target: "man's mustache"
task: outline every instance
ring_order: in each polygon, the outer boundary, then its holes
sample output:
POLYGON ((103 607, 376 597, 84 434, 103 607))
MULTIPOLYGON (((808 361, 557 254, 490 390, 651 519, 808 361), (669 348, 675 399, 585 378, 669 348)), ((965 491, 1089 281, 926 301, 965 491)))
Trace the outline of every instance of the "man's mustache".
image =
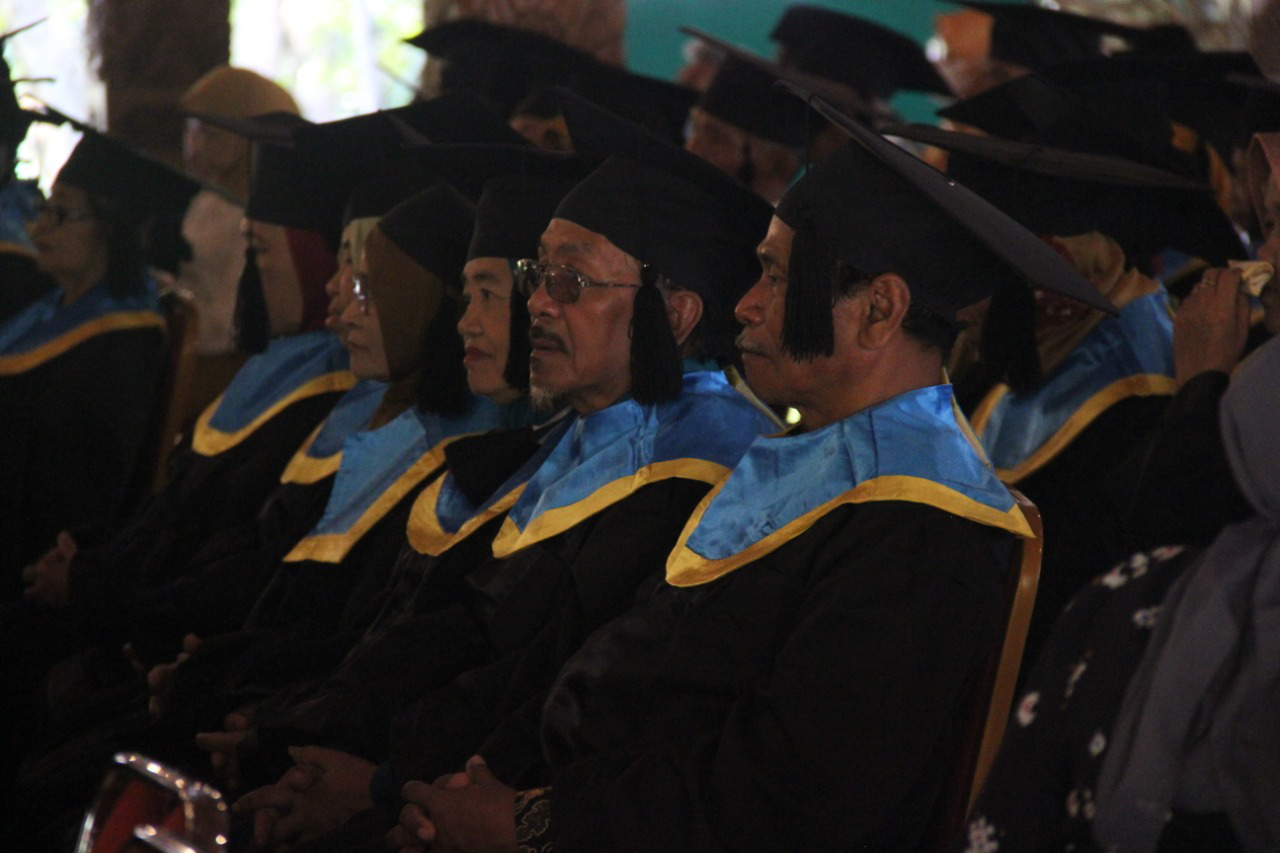
POLYGON ((736 336, 735 345, 738 351, 746 353, 751 353, 759 355, 765 354, 762 349, 748 340, 745 331, 736 336))
POLYGON ((535 325, 530 327, 529 334, 530 341, 533 343, 540 341, 550 344, 559 350, 567 352, 567 346, 561 337, 541 327, 535 325))

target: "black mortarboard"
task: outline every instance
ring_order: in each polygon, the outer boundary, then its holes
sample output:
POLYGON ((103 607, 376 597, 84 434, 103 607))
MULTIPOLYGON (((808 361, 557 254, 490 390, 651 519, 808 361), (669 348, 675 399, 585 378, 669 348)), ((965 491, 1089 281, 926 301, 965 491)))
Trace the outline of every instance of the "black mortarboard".
POLYGON ((1116 240, 1131 257, 1143 258, 1170 246, 1218 264, 1239 255, 1242 247, 1230 222, 1214 200, 1209 185, 1138 162, 1096 153, 1083 153, 1049 146, 944 130, 924 124, 886 128, 886 132, 952 151, 947 173, 1038 234, 1068 236, 1096 230, 1116 240))
POLYGON ((786 146, 801 148, 806 144, 809 130, 805 108, 795 100, 774 89, 773 85, 780 77, 756 65, 728 54, 721 63, 709 86, 697 104, 703 111, 758 137, 786 146))
POLYGON ((181 235, 181 223, 188 204, 203 185, 196 179, 138 151, 79 122, 74 122, 83 135, 57 175, 56 182, 74 186, 90 194, 111 198, 116 204, 114 214, 138 228, 150 222, 146 244, 146 261, 152 265, 176 273, 179 261, 190 258, 190 247, 181 235))
POLYGON ((954 320, 956 311, 991 294, 999 285, 1012 279, 1062 294, 1113 314, 1116 309, 1057 253, 1035 235, 971 191, 844 114, 819 97, 784 84, 852 137, 851 141, 811 169, 782 199, 776 215, 796 231, 792 247, 783 344, 799 358, 832 352, 834 339, 830 311, 834 295, 832 261, 844 261, 867 275, 897 272, 909 285, 913 300, 947 320, 954 320))
POLYGON ((769 37, 783 46, 782 61, 784 65, 846 84, 861 93, 884 99, 901 90, 927 92, 950 95, 950 89, 927 59, 921 46, 909 37, 870 21, 822 7, 801 4, 788 7, 769 37))
POLYGON ((1123 157, 1185 175, 1195 169, 1191 159, 1171 146, 1172 126, 1164 106, 1164 86, 1157 81, 1092 82, 1065 86, 1051 82, 1039 72, 1014 79, 938 111, 939 115, 952 121, 976 127, 992 135, 1016 141, 1037 142, 1073 150, 1123 157))
POLYGON ((449 284, 457 283, 464 265, 474 222, 474 205, 450 187, 433 186, 413 196, 386 213, 379 221, 378 228, 407 255, 422 267, 449 284))
POLYGON ((243 137, 252 142, 262 142, 291 147, 294 143, 294 130, 313 123, 296 114, 282 111, 267 113, 251 117, 240 117, 194 111, 186 111, 184 115, 243 137))
POLYGON ((1265 78, 1246 75, 1229 75, 1226 79, 1228 83, 1241 87, 1246 91, 1245 99, 1238 116, 1235 138, 1237 144, 1243 148, 1255 133, 1280 131, 1280 85, 1265 78))
POLYGON ((11 69, 3 54, 8 39, 37 25, 46 19, 41 19, 0 36, 0 71, 4 78, 4 86, 0 93, 0 143, 15 147, 23 141, 31 122, 46 119, 41 114, 23 109, 19 104, 15 90, 11 69))
POLYGON ((539 33, 475 19, 459 19, 439 24, 406 41, 448 61, 441 80, 445 91, 473 90, 506 116, 513 116, 522 103, 554 86, 564 86, 591 100, 609 105, 610 109, 672 140, 680 139, 689 110, 699 95, 692 89, 601 62, 589 54, 539 33))
POLYGON ((1158 54, 1133 52, 1117 54, 1109 58, 1070 62, 1043 70, 1044 79, 1063 85, 1113 84, 1119 82, 1157 82, 1167 87, 1162 104, 1170 119, 1194 130, 1214 147, 1225 160, 1230 158, 1237 118, 1245 100, 1245 92, 1227 79, 1235 75, 1258 77, 1262 75, 1255 61, 1245 52, 1209 52, 1158 54))
MULTIPOLYGON (((569 92, 561 93, 565 118, 579 156, 601 164, 565 197, 555 215, 600 234, 674 284, 697 292, 703 301, 702 339, 711 356, 731 359, 737 327, 731 309, 759 272, 754 249, 765 233, 773 210, 767 203, 704 160, 569 92)), ((633 394, 643 402, 655 402, 680 391, 680 363, 657 289, 646 285, 638 291, 632 336, 633 394)))
POLYGON ((589 168, 575 155, 547 151, 523 142, 519 145, 497 144, 434 144, 423 141, 419 138, 407 141, 407 152, 423 169, 443 179, 469 199, 477 201, 488 182, 497 177, 514 174, 560 179, 575 182, 585 176, 589 168))
POLYGON ((1132 43, 1139 41, 1145 34, 1144 29, 1093 17, 1071 13, 1026 3, 980 2, 973 0, 951 0, 961 5, 985 13, 992 18, 990 54, 992 58, 1009 62, 1034 70, 1077 59, 1103 56, 1102 37, 1107 36, 1121 37, 1132 43))

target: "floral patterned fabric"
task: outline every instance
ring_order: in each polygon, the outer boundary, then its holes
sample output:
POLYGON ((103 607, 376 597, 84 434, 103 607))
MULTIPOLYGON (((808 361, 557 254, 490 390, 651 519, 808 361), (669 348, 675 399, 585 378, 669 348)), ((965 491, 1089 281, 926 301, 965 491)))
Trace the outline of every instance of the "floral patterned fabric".
MULTIPOLYGON (((1200 551, 1163 548, 1134 555, 1086 587, 1066 608, 1016 703, 1000 754, 956 850, 966 853, 1003 853, 1007 851, 1100 851, 1092 832, 1095 790, 1113 725, 1129 681, 1141 660, 1169 588, 1181 573, 1193 565, 1200 551)), ((1175 814, 1164 830, 1160 851, 1233 851, 1241 848, 1222 816, 1175 814)))
POLYGON ((517 853, 554 853, 554 844, 550 831, 550 820, 551 804, 549 788, 538 788, 518 792, 515 803, 515 810, 517 853))

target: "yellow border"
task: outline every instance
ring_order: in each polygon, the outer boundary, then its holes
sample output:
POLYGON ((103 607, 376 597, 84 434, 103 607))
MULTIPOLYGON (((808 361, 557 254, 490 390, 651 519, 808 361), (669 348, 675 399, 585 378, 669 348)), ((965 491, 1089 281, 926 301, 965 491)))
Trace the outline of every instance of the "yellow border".
POLYGON ((226 394, 221 395, 210 404, 200 416, 195 426, 192 447, 195 452, 205 456, 217 455, 237 445, 284 409, 302 399, 324 393, 348 391, 356 382, 354 375, 347 371, 340 371, 321 375, 303 384, 275 403, 246 426, 234 432, 224 432, 209 425, 210 421, 226 394))
POLYGON ((0 253, 14 254, 30 258, 35 258, 35 252, 25 245, 11 241, 0 241, 0 253))
POLYGON ((155 311, 143 310, 108 314, 87 322, 24 353, 0 356, 0 376, 14 375, 28 371, 62 354, 95 336, 110 332, 154 327, 164 329, 164 319, 155 311))
POLYGON ((280 479, 281 484, 295 484, 308 485, 313 484, 335 473, 339 468, 343 452, 340 450, 326 457, 311 457, 308 452, 327 422, 327 417, 310 435, 289 462, 280 479))
POLYGON ((436 509, 440 492, 447 477, 441 476, 419 495, 411 512, 408 528, 408 539, 410 544, 418 553, 433 556, 439 556, 459 542, 467 538, 478 528, 493 518, 509 510, 522 494, 527 484, 521 484, 469 519, 454 533, 447 532, 440 526, 436 509))
POLYGON ((590 516, 627 497, 645 485, 671 478, 681 478, 714 484, 721 482, 731 469, 707 460, 683 458, 653 464, 642 468, 632 475, 615 480, 602 486, 586 498, 569 505, 548 510, 537 517, 522 532, 508 516, 493 543, 494 557, 504 558, 520 550, 564 532, 590 516))
POLYGON ((284 558, 284 562, 297 562, 307 560, 330 563, 339 563, 371 528, 398 504, 408 492, 425 478, 441 467, 445 458, 445 447, 454 439, 446 439, 427 452, 389 486, 365 511, 345 533, 304 537, 284 558))
POLYGON ((968 419, 973 430, 979 435, 984 431, 987 422, 998 403, 1010 392, 1010 387, 1005 384, 996 384, 984 397, 976 408, 972 417, 968 419))
POLYGON ((669 584, 679 587, 689 587, 708 583, 768 554, 805 532, 822 517, 841 505, 885 501, 907 501, 932 506, 981 524, 1002 529, 1024 538, 1034 538, 1034 533, 1015 500, 1009 511, 1001 512, 931 480, 910 476, 890 475, 871 479, 811 510, 734 555, 719 559, 707 559, 687 547, 687 542, 713 499, 723 487, 724 482, 711 491, 693 512, 667 562, 666 575, 669 584))
POLYGON ((997 468, 996 473, 1004 482, 1014 485, 1050 462, 1095 419, 1106 410, 1121 401, 1133 396, 1174 395, 1178 388, 1174 378, 1159 374, 1136 374, 1114 382, 1097 392, 1078 408, 1058 430, 1028 458, 1012 469, 997 468))

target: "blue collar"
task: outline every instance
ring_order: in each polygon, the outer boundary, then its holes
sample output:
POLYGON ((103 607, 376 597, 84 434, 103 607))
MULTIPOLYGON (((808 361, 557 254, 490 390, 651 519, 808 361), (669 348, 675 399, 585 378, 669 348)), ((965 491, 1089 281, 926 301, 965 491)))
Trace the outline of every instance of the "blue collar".
POLYGON ((148 278, 141 294, 124 297, 112 296, 105 281, 97 285, 67 307, 60 304, 65 291, 60 287, 46 294, 0 325, 0 357, 30 354, 41 348, 76 335, 79 330, 100 327, 104 331, 111 331, 122 317, 139 315, 151 326, 162 325, 163 321, 159 314, 159 302, 155 283, 148 278))
POLYGON ((494 543, 494 556, 503 557, 560 533, 652 482, 675 477, 713 483, 721 478, 757 436, 773 428, 774 421, 735 390, 721 371, 697 371, 684 373, 682 396, 669 403, 643 406, 628 399, 600 411, 574 419, 513 504, 494 543))
POLYGON ((1047 379, 1029 393, 1013 394, 1002 384, 989 393, 974 413, 973 424, 1001 479, 1014 484, 1047 464, 1103 411, 1131 396, 1173 395, 1176 391, 1172 353, 1172 320, 1166 293, 1160 291, 1130 302, 1117 317, 1103 318, 1047 379))
POLYGON ((316 482, 337 471, 341 458, 343 444, 348 436, 367 427, 380 406, 389 383, 373 380, 359 380, 355 386, 340 398, 328 415, 292 458, 281 477, 281 483, 307 484, 316 482))
POLYGON ((35 217, 35 208, 41 197, 35 182, 10 179, 0 190, 0 251, 15 252, 21 254, 34 255, 35 250, 28 231, 29 226, 35 217))
POLYGON ((350 390, 356 381, 347 370, 348 358, 336 335, 326 331, 315 331, 273 339, 266 351, 250 358, 237 373, 224 393, 207 408, 197 422, 192 446, 200 455, 213 456, 238 444, 286 407, 311 395, 350 390))
POLYGON ((289 562, 307 560, 334 563, 341 562, 362 536, 424 480, 440 468, 444 461, 445 446, 454 438, 499 428, 529 408, 522 403, 512 407, 500 406, 485 398, 472 397, 466 414, 449 417, 425 413, 415 408, 409 409, 378 429, 361 431, 348 436, 343 443, 342 457, 331 494, 321 519, 284 559, 289 562))
POLYGON ((808 530, 814 523, 838 506, 876 501, 907 501, 934 506, 977 522, 1029 537, 1032 533, 1008 489, 1000 483, 955 407, 950 384, 913 390, 810 433, 757 439, 732 471, 695 510, 667 564, 667 577, 674 586, 691 586, 711 581, 767 554, 808 530))

